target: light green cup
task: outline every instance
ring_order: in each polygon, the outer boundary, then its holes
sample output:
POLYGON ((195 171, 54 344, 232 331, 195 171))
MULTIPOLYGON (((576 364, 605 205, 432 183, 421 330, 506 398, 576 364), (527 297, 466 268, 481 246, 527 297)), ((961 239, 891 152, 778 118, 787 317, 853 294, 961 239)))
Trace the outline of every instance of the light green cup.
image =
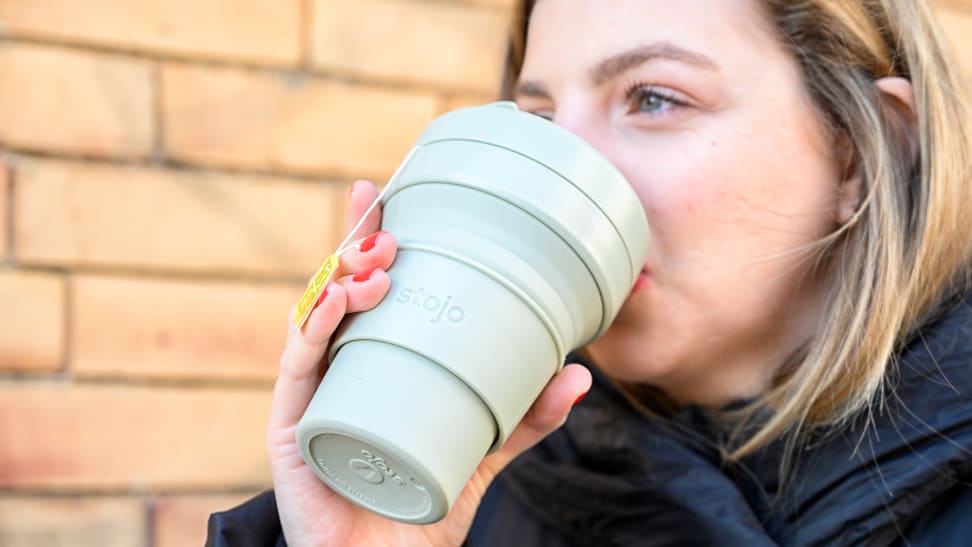
POLYGON ((374 512, 405 523, 432 523, 444 517, 485 455, 502 444, 564 361, 567 351, 586 344, 607 330, 643 268, 649 233, 644 210, 628 182, 612 164, 577 136, 539 117, 519 111, 513 103, 497 103, 450 112, 431 122, 383 198, 383 228, 396 236, 400 250, 390 270, 391 291, 374 310, 349 316, 334 337, 330 368, 298 426, 296 438, 303 457, 322 480, 347 499, 374 512))

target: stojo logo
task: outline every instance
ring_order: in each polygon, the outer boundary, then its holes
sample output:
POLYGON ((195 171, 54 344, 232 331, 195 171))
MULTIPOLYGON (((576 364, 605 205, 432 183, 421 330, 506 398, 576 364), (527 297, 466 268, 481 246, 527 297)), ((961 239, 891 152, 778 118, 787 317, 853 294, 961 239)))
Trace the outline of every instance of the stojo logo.
POLYGON ((465 320, 465 313, 463 308, 452 304, 452 296, 447 296, 443 298, 427 294, 423 287, 417 290, 405 288, 398 293, 395 299, 397 303, 408 305, 421 309, 427 312, 431 315, 430 323, 438 323, 445 319, 453 323, 459 323, 465 320))
POLYGON ((349 461, 349 468, 357 474, 361 478, 367 482, 374 484, 379 484, 383 482, 384 478, 383 473, 370 463, 364 460, 355 458, 349 461))
POLYGON ((384 480, 386 476, 401 487, 406 485, 404 479, 391 469, 383 458, 375 455, 370 451, 362 449, 360 452, 364 459, 355 458, 348 461, 349 468, 362 479, 372 484, 381 484, 384 480))

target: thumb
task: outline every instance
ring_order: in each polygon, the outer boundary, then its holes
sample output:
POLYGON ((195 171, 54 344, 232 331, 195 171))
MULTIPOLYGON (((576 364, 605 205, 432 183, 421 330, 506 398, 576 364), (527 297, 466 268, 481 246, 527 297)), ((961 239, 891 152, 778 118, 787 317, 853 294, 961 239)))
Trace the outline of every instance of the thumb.
POLYGON ((564 423, 571 408, 591 388, 592 378, 590 373, 583 365, 571 364, 563 368, 545 387, 543 391, 500 449, 485 458, 479 465, 460 495, 447 518, 441 522, 431 525, 429 529, 442 529, 453 536, 461 538, 466 536, 481 500, 492 481, 514 458, 560 427, 564 423))
POLYGON ((482 477, 490 481, 512 460, 561 426, 565 421, 571 409, 589 390, 592 384, 592 378, 588 369, 580 364, 571 364, 564 367, 548 384, 520 423, 514 430, 501 448, 484 459, 479 470, 488 476, 482 477))

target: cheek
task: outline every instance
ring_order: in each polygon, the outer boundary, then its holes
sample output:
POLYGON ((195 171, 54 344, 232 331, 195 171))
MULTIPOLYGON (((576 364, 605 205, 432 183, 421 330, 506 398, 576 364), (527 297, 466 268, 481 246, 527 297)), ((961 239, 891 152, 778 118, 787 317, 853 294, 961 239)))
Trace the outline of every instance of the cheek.
POLYGON ((726 187, 732 190, 731 200, 737 203, 740 216, 737 220, 741 226, 761 236, 768 243, 783 247, 810 242, 824 236, 835 228, 840 174, 829 152, 829 139, 816 114, 796 95, 774 108, 741 114, 751 120, 747 133, 732 141, 728 135, 724 136, 725 150, 731 150, 731 154, 722 156, 726 187))
POLYGON ((766 154, 751 158, 749 169, 739 169, 735 174, 737 194, 731 197, 736 202, 739 215, 736 220, 740 228, 763 240, 764 244, 782 251, 820 239, 836 228, 836 208, 839 183, 835 172, 826 158, 811 152, 787 154, 785 148, 778 155, 766 154))
POLYGON ((655 252, 663 250, 668 254, 683 247, 690 247, 707 238, 712 238, 717 235, 719 226, 734 225, 745 216, 742 205, 743 200, 738 199, 724 169, 725 162, 716 149, 705 155, 687 153, 684 148, 675 148, 668 154, 658 154, 665 157, 653 160, 648 158, 622 166, 644 206, 652 233, 652 244, 655 252))
POLYGON ((719 262, 721 268, 748 262, 801 247, 828 234, 835 227, 834 212, 837 187, 835 173, 826 159, 794 143, 789 146, 779 140, 752 138, 748 141, 727 136, 721 139, 708 139, 703 145, 674 147, 654 160, 647 158, 623 166, 646 210, 652 231, 652 253, 655 258, 702 266, 701 262, 719 262))

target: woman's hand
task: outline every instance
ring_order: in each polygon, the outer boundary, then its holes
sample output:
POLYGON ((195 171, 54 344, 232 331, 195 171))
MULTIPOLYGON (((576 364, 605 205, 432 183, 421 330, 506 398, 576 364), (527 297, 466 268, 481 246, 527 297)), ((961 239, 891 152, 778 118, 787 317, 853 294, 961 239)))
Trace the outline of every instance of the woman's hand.
MULTIPOLYGON (((590 388, 590 372, 578 365, 568 365, 552 380, 501 449, 485 458, 475 472, 446 518, 435 524, 422 526, 403 524, 375 515, 345 500, 316 477, 300 455, 295 439, 296 427, 326 370, 325 353, 331 336, 346 313, 363 311, 375 307, 389 290, 390 279, 385 271, 392 265, 396 251, 396 241, 390 233, 381 232, 368 238, 368 243, 343 255, 335 280, 328 283, 325 295, 311 313, 302 332, 290 329, 273 395, 272 409, 267 432, 267 442, 278 510, 287 544, 293 546, 458 546, 465 539, 480 501, 491 481, 512 459, 561 425, 574 402, 590 388)), ((351 189, 348 229, 354 226, 377 196, 375 185, 359 181, 351 189)), ((363 225, 361 233, 375 233, 380 227, 380 211, 376 208, 363 225)))

